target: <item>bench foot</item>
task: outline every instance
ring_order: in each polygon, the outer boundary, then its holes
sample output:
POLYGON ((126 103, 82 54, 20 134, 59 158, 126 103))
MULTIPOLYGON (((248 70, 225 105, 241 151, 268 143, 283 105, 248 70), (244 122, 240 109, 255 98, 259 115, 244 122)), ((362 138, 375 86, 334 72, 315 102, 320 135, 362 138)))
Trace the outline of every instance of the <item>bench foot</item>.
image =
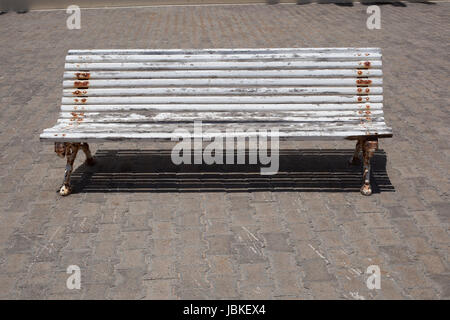
POLYGON ((371 165, 370 161, 374 153, 378 148, 378 139, 374 138, 361 141, 361 146, 363 154, 363 185, 360 190, 362 195, 368 196, 372 194, 371 181, 370 183, 371 165))
POLYGON ((366 196, 370 196, 372 193, 372 189, 370 184, 363 184, 363 185, 360 189, 361 194, 366 196))
POLYGON ((66 156, 67 160, 63 183, 58 191, 61 196, 66 196, 70 194, 72 190, 70 183, 70 179, 73 169, 73 165, 79 150, 80 149, 85 153, 86 157, 85 163, 90 166, 95 164, 94 158, 92 156, 89 147, 88 143, 55 143, 55 151, 59 157, 65 158, 66 156))
POLYGON ((69 185, 63 184, 59 190, 59 194, 62 196, 66 196, 70 194, 72 191, 71 186, 69 185))

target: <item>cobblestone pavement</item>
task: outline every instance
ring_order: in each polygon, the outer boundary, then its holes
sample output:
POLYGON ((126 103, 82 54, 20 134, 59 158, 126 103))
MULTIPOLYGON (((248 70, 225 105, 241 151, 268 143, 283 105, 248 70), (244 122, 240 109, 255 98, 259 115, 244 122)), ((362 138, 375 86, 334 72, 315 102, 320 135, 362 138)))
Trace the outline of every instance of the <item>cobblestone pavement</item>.
POLYGON ((429 4, 407 3, 405 7, 387 5, 381 6, 382 30, 366 30, 366 5, 356 4, 352 7, 313 4, 307 5, 183 7, 82 11, 82 30, 67 30, 65 11, 33 12, 22 15, 11 13, 0 16, 0 106, 0 151, 0 298, 51 299, 107 298, 144 299, 228 298, 307 299, 335 298, 344 299, 450 299, 449 238, 449 93, 448 88, 449 66, 450 3, 429 4), (170 167, 165 145, 128 143, 92 145, 99 162, 93 170, 80 166, 75 173, 76 193, 63 199, 55 193, 63 177, 65 162, 55 156, 52 145, 42 145, 37 138, 42 129, 53 125, 57 120, 65 53, 70 48, 187 48, 242 47, 321 47, 325 46, 350 47, 378 46, 383 49, 386 122, 394 128, 394 138, 382 140, 375 175, 378 192, 369 198, 359 195, 360 168, 347 168, 344 163, 354 144, 349 142, 303 142, 282 144, 281 172, 291 174, 258 179, 252 167, 243 166, 232 168, 198 166, 170 167), (81 266, 81 290, 68 290, 66 268, 72 264, 81 266), (366 270, 369 265, 381 266, 381 290, 368 290, 366 270), (343 174, 347 180, 336 179, 336 174, 343 174))

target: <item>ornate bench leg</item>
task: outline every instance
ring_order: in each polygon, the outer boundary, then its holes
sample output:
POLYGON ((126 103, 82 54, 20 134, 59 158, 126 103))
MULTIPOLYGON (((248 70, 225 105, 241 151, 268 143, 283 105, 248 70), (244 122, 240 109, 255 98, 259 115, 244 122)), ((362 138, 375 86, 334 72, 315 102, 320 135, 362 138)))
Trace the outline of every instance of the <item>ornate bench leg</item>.
POLYGON ((85 154, 86 155, 86 159, 85 164, 89 166, 91 166, 95 164, 95 161, 91 154, 89 147, 90 146, 86 143, 81 143, 81 148, 85 154))
POLYGON ((360 154, 362 147, 362 143, 364 142, 360 139, 358 139, 356 145, 355 150, 353 156, 349 161, 350 166, 351 165, 355 165, 359 164, 360 160, 360 154))
POLYGON ((372 139, 370 140, 366 140, 362 142, 363 160, 363 179, 364 183, 361 188, 360 190, 362 194, 368 196, 372 194, 372 190, 370 182, 370 172, 371 170, 370 161, 374 153, 378 148, 378 139, 372 139))
POLYGON ((73 170, 73 165, 78 151, 80 147, 80 143, 55 143, 55 151, 59 157, 67 157, 67 162, 65 170, 64 180, 62 185, 59 191, 60 195, 65 196, 69 195, 71 193, 70 178, 71 174, 73 170))

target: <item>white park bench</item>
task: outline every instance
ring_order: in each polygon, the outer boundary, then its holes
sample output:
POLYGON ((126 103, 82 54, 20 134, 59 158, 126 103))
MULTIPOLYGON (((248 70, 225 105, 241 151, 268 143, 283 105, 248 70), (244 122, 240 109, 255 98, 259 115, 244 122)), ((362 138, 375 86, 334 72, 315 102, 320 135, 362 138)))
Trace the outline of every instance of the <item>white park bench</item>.
POLYGON ((41 141, 55 142, 55 150, 59 156, 68 158, 63 185, 60 190, 61 196, 71 193, 70 177, 77 152, 81 148, 87 155, 87 164, 92 164, 93 160, 87 142, 117 141, 172 140, 175 129, 186 128, 191 132, 193 121, 202 121, 203 127, 223 130, 230 127, 244 131, 277 128, 280 140, 333 140, 345 139, 357 141, 352 163, 358 163, 361 151, 363 156, 363 182, 361 193, 369 196, 372 192, 370 182, 370 159, 378 147, 378 138, 392 137, 392 131, 385 123, 383 114, 382 67, 381 49, 375 48, 274 48, 270 49, 230 49, 82 50, 69 50, 66 59, 61 110, 57 124, 51 128, 45 129, 40 136, 41 141))

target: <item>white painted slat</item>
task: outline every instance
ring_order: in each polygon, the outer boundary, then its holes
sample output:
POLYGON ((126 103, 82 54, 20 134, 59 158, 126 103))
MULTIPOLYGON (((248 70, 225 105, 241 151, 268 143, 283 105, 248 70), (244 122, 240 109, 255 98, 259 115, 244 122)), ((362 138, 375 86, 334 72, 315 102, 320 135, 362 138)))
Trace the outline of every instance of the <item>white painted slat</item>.
POLYGON ((153 111, 233 111, 237 112, 242 111, 271 111, 275 112, 286 111, 322 111, 349 110, 382 110, 382 103, 374 103, 362 104, 352 103, 330 104, 265 104, 261 103, 255 104, 222 104, 214 103, 212 104, 130 104, 80 105, 70 104, 61 106, 61 111, 65 112, 90 111, 110 112, 125 111, 143 111, 141 110, 153 111))
POLYGON ((334 69, 304 70, 300 69, 294 70, 181 70, 159 71, 90 71, 86 72, 78 71, 65 71, 64 75, 64 79, 72 79, 77 80, 80 78, 85 80, 94 79, 164 79, 168 78, 172 79, 197 78, 252 78, 265 78, 269 77, 276 78, 290 78, 297 77, 320 78, 343 77, 382 77, 382 69, 362 69, 358 70, 354 69, 334 69))
POLYGON ((198 54, 242 54, 251 53, 255 54, 262 53, 287 53, 291 52, 306 53, 312 53, 321 52, 325 53, 334 52, 363 52, 361 53, 369 52, 380 53, 382 49, 373 47, 361 48, 350 47, 348 48, 340 48, 327 47, 323 48, 238 48, 234 49, 226 48, 188 49, 72 49, 68 51, 68 55, 93 54, 172 54, 184 54, 182 55, 191 54, 189 55, 198 54))
MULTIPOLYGON (((56 134, 43 132, 40 137, 42 141, 61 142, 95 142, 140 141, 171 141, 173 138, 178 139, 181 137, 170 133, 132 133, 134 132, 126 133, 104 133, 100 132, 96 133, 78 133, 56 134)), ((299 131, 279 132, 279 134, 265 135, 268 137, 278 136, 281 141, 286 140, 339 140, 359 137, 362 136, 372 136, 376 135, 380 137, 392 137, 392 131, 388 130, 367 131, 363 130, 333 131, 299 131)), ((229 135, 230 138, 256 136, 260 136, 257 134, 246 133, 241 135, 229 135)), ((215 137, 205 135, 199 138, 207 138, 211 139, 215 137)), ((183 138, 197 138, 193 135, 182 137, 183 138)))
POLYGON ((259 54, 254 54, 250 53, 246 54, 207 54, 185 55, 136 55, 131 54, 119 55, 115 54, 95 55, 68 55, 66 58, 66 62, 71 63, 94 62, 143 62, 166 61, 175 61, 179 62, 194 61, 223 61, 246 60, 282 60, 286 61, 297 60, 319 60, 324 61, 341 60, 359 60, 363 59, 372 61, 381 59, 381 53, 362 53, 350 52, 348 53, 281 53, 259 54))
POLYGON ((260 113, 206 113, 170 113, 138 114, 135 113, 126 115, 109 113, 108 114, 100 113, 95 114, 91 113, 84 114, 80 113, 65 113, 60 115, 59 123, 70 123, 74 122, 79 123, 96 123, 136 123, 169 122, 189 122, 196 121, 219 122, 272 122, 276 121, 295 122, 352 122, 359 121, 384 122, 384 117, 379 113, 371 112, 370 114, 353 112, 353 114, 338 114, 332 115, 322 112, 322 114, 306 113, 280 113, 276 114, 260 113))
POLYGON ((62 104, 133 104, 149 104, 153 103, 158 104, 171 104, 196 103, 200 104, 205 103, 278 103, 345 103, 372 102, 382 102, 384 98, 380 95, 360 96, 334 96, 331 95, 327 96, 144 96, 146 97, 138 96, 98 97, 79 98, 63 97, 62 104))
POLYGON ((65 69, 68 70, 144 70, 156 70, 160 69, 169 70, 182 70, 199 69, 206 70, 211 69, 215 70, 220 69, 228 70, 239 69, 318 69, 336 68, 338 69, 353 68, 381 68, 381 61, 370 61, 362 60, 360 61, 294 61, 290 62, 280 61, 272 61, 264 62, 260 61, 252 62, 200 62, 153 62, 131 63, 65 63, 65 69))
MULTIPOLYGON (((176 86, 180 87, 187 86, 267 86, 332 86, 353 86, 361 84, 360 79, 326 78, 248 78, 244 79, 240 78, 187 78, 183 79, 129 79, 123 80, 119 79, 97 80, 82 81, 78 80, 67 80, 63 81, 63 88, 70 88, 86 87, 93 88, 107 88, 112 87, 116 88, 131 87, 150 87, 154 86, 169 87, 176 86)), ((368 86, 382 86, 382 78, 369 78, 363 80, 369 80, 368 86)))
POLYGON ((339 95, 371 94, 373 95, 382 94, 382 87, 364 88, 359 88, 355 87, 265 87, 204 87, 200 88, 192 87, 163 87, 141 88, 112 88, 90 89, 67 89, 63 90, 63 96, 68 97, 80 96, 87 97, 102 97, 125 96, 131 97, 138 96, 161 95, 193 95, 197 96, 208 95, 319 95, 330 94, 339 95))
POLYGON ((181 136, 185 138, 201 138, 229 137, 270 136, 277 136, 283 139, 288 139, 295 138, 299 140, 308 139, 312 137, 327 137, 330 139, 337 139, 348 138, 354 136, 374 135, 385 136, 392 136, 391 129, 381 126, 367 126, 363 125, 343 126, 339 126, 321 123, 321 125, 314 127, 310 125, 304 126, 297 124, 289 126, 283 123, 264 126, 258 123, 256 126, 242 125, 236 124, 222 125, 207 123, 203 125, 203 130, 201 136, 194 132, 192 123, 182 125, 181 123, 174 125, 168 124, 160 125, 156 124, 138 128, 134 126, 128 128, 118 124, 99 127, 99 124, 85 126, 81 125, 75 128, 64 128, 64 130, 56 127, 51 129, 45 130, 41 137, 43 139, 70 141, 69 139, 80 139, 77 141, 88 141, 91 139, 107 140, 152 139, 170 140, 172 138, 178 138, 181 136), (217 129, 213 132, 207 130, 212 128, 217 129), (185 129, 183 132, 178 129, 185 129), (277 132, 273 131, 276 127, 277 132))
MULTIPOLYGON (((289 122, 297 124, 303 123, 318 124, 333 122, 351 125, 353 127, 359 124, 369 124, 372 126, 379 125, 384 128, 384 117, 369 117, 366 119, 363 117, 316 117, 312 118, 304 117, 268 117, 260 118, 256 117, 253 119, 234 117, 226 117, 214 120, 208 118, 190 117, 189 116, 183 117, 175 117, 165 120, 153 118, 153 119, 148 118, 137 121, 128 121, 117 118, 107 118, 95 119, 83 118, 82 123, 87 124, 110 123, 108 124, 119 123, 167 123, 177 123, 199 121, 208 121, 211 123, 223 123, 232 122, 237 124, 240 123, 266 123, 272 121, 280 121, 289 122)), ((75 125, 81 123, 72 119, 61 119, 61 118, 56 121, 60 124, 75 125)))
MULTIPOLYGON (((250 125, 247 123, 202 123, 202 130, 206 133, 210 128, 216 130, 213 136, 220 136, 227 131, 234 131, 238 128, 242 128, 245 132, 250 129, 261 131, 268 130, 266 131, 282 130, 286 132, 291 131, 311 131, 315 132, 328 131, 348 131, 352 130, 369 131, 377 132, 386 128, 383 124, 375 123, 367 123, 361 124, 358 120, 353 123, 345 122, 325 122, 316 124, 306 123, 291 123, 287 122, 277 123, 257 123, 250 125)), ((179 123, 175 124, 167 123, 162 124, 156 123, 135 124, 113 123, 104 124, 102 123, 83 123, 79 124, 75 123, 71 125, 67 123, 58 123, 55 127, 43 130, 47 133, 83 133, 114 133, 118 132, 127 133, 140 133, 163 132, 171 133, 178 129, 182 128, 188 130, 193 131, 193 125, 191 121, 190 123, 179 123)))
POLYGON ((146 121, 155 118, 163 121, 172 119, 181 119, 184 117, 195 117, 206 118, 219 121, 225 118, 240 118, 244 117, 250 119, 254 119, 259 118, 271 121, 280 117, 326 117, 330 118, 348 116, 355 117, 359 117, 367 115, 376 116, 383 115, 383 111, 379 109, 377 110, 353 110, 323 111, 324 110, 315 111, 311 110, 307 111, 279 111, 275 113, 270 111, 252 111, 248 112, 242 111, 233 111, 211 112, 198 111, 178 112, 143 111, 139 112, 82 112, 60 112, 60 119, 81 117, 85 120, 92 119, 97 120, 102 119, 126 121, 146 121))

